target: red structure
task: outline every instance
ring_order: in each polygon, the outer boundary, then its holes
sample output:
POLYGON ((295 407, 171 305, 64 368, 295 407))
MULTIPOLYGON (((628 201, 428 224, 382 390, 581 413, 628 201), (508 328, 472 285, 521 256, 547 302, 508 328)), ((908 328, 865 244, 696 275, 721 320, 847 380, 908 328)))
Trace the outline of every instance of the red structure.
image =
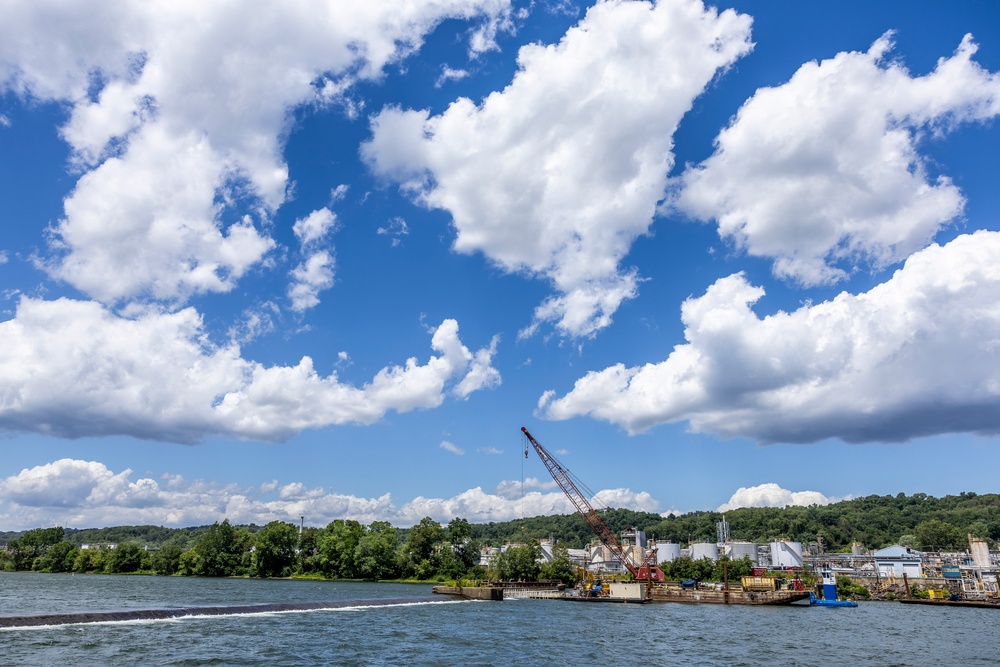
POLYGON ((657 566, 656 561, 657 551, 654 547, 641 563, 637 564, 635 562, 571 478, 568 471, 534 438, 526 428, 522 427, 522 432, 530 442, 550 474, 603 544, 607 546, 629 572, 639 581, 663 582, 665 578, 664 574, 657 566))

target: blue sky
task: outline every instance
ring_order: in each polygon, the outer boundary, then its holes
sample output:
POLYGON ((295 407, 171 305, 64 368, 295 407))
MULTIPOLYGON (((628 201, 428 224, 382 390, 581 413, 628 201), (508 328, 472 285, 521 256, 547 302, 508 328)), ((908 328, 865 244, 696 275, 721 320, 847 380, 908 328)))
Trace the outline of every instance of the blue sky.
POLYGON ((424 516, 480 522, 573 511, 534 456, 525 461, 519 428, 524 424, 607 504, 656 512, 819 503, 868 494, 994 492, 1000 412, 1000 239, 996 155, 1000 153, 1000 29, 990 2, 734 2, 713 6, 687 0, 583 3, 552 0, 444 0, 432 3, 359 2, 151 3, 6 2, 0 9, 0 382, 0 529, 291 520, 319 526, 339 517, 411 525, 424 516))

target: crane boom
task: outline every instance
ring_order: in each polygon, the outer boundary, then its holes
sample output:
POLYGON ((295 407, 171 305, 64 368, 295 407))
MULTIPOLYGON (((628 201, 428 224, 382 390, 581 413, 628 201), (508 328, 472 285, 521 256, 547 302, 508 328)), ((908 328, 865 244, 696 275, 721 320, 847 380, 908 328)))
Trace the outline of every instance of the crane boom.
POLYGON ((522 431, 555 481, 604 545, 608 547, 621 563, 637 580, 644 579, 661 582, 665 579, 663 573, 656 565, 656 548, 652 549, 649 555, 638 565, 624 548, 613 532, 609 529, 598 513, 570 477, 568 472, 530 433, 525 427, 521 427, 522 431))

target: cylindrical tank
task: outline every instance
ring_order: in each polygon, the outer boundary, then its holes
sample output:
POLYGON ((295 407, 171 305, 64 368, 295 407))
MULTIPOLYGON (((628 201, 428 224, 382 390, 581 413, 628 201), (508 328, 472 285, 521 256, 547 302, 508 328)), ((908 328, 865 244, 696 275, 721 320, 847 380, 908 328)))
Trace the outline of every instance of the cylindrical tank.
POLYGON ((657 544, 659 562, 672 562, 681 556, 681 549, 680 544, 671 542, 662 542, 657 544))
POLYGON ((970 552, 973 559, 973 563, 976 567, 989 568, 991 565, 988 543, 980 538, 975 538, 971 535, 969 536, 970 548, 970 552))
POLYGON ((718 547, 715 543, 705 542, 691 543, 691 559, 696 561, 707 558, 713 561, 718 560, 718 547))
POLYGON ((771 553, 772 567, 779 568, 790 568, 803 566, 802 542, 783 541, 771 543, 771 553))
POLYGON ((861 543, 857 542, 852 542, 851 549, 852 555, 856 556, 860 556, 865 555, 865 548, 861 543))
POLYGON ((752 563, 756 566, 758 562, 759 553, 757 544, 750 542, 732 542, 730 545, 730 558, 733 560, 740 560, 748 556, 752 563))

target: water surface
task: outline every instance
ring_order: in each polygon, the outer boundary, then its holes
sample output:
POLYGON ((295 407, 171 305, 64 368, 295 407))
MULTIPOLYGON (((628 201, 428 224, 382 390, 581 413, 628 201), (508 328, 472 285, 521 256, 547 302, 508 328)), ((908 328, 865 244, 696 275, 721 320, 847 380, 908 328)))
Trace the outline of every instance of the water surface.
MULTIPOLYGON (((0 663, 12 665, 496 665, 710 665, 714 666, 835 665, 909 666, 920 665, 996 665, 1000 659, 1000 641, 996 634, 1000 610, 936 608, 887 602, 860 604, 858 608, 762 607, 669 604, 629 605, 566 603, 546 599, 501 602, 465 602, 190 618, 0 630, 0 663)), ((11 615, 265 603, 426 596, 431 586, 421 585, 94 575, 0 573, 0 615, 11 615)))

